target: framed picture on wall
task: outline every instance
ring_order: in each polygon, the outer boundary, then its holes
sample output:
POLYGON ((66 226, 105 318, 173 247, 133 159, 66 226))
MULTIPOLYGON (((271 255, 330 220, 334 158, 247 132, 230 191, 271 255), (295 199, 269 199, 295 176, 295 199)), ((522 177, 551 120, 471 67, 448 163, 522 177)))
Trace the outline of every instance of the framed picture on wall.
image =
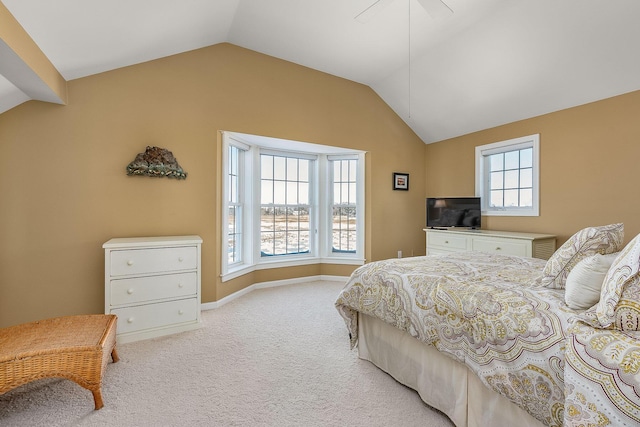
POLYGON ((393 173, 393 190, 401 190, 408 191, 409 187, 409 174, 405 173, 393 173))

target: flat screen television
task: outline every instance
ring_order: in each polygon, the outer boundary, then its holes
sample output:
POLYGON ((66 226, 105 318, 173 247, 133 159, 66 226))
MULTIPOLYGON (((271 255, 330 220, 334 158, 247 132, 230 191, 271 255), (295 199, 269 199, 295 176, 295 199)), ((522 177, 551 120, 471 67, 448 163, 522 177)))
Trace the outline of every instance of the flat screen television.
POLYGON ((481 228, 481 202, 480 197, 443 197, 439 198, 426 198, 426 226, 433 228, 464 227, 475 229, 481 228))

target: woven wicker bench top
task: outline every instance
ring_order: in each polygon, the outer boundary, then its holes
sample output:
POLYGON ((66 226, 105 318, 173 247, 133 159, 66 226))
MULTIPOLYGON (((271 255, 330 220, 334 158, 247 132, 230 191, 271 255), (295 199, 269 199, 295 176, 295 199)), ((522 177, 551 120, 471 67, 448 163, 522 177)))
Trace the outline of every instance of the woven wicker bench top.
POLYGON ((45 353, 60 351, 99 349, 103 347, 105 338, 109 331, 109 325, 114 323, 114 315, 96 314, 98 315, 82 315, 61 317, 33 322, 0 329, 0 362, 33 356, 45 353))

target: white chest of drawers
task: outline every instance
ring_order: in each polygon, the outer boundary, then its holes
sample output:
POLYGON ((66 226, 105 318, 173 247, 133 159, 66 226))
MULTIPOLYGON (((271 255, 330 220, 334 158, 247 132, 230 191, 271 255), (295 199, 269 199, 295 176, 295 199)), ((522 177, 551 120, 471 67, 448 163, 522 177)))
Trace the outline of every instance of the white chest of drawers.
POLYGON ((423 229, 426 233, 426 254, 430 255, 464 251, 480 251, 512 255, 547 259, 555 252, 556 244, 556 237, 552 235, 532 233, 514 232, 487 230, 457 230, 423 229))
POLYGON ((199 327, 201 323, 200 311, 201 301, 201 247, 202 239, 198 236, 172 236, 168 237, 114 238, 103 244, 105 252, 105 313, 118 315, 117 338, 120 343, 135 341, 194 329, 199 327))

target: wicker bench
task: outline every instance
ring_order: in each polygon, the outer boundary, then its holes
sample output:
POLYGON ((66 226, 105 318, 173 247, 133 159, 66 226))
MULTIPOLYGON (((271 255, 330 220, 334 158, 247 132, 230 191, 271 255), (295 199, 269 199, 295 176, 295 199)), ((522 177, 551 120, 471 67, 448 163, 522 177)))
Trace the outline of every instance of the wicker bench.
POLYGON ((56 377, 66 378, 93 392, 96 411, 103 407, 101 388, 103 373, 110 357, 114 363, 118 361, 116 346, 116 315, 77 315, 48 319, 0 329, 0 394, 37 379, 56 377))

